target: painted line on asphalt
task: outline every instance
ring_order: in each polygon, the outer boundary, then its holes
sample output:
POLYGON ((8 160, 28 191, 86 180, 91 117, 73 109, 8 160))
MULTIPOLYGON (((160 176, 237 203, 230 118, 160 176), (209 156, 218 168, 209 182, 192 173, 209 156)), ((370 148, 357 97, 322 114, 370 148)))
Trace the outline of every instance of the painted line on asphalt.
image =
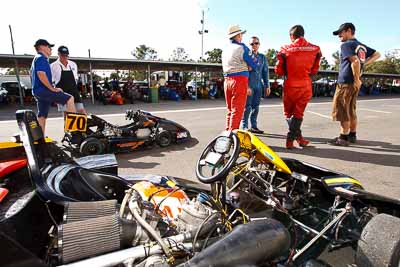
POLYGON ((309 111, 305 111, 308 113, 310 113, 324 118, 331 119, 333 118, 330 116, 324 115, 320 113, 309 111))
MULTIPOLYGON (((220 107, 207 108, 187 109, 170 110, 156 111, 148 111, 154 114, 158 114, 179 113, 188 112, 207 111, 224 110, 226 109, 225 105, 220 107)), ((399 99, 397 98, 390 98, 388 99, 376 99, 362 100, 358 100, 358 103, 366 102, 387 101, 395 100, 399 101, 399 99)), ((125 113, 118 113, 114 114, 110 114, 98 115, 105 118, 114 117, 125 116, 125 113)), ((283 104, 277 104, 273 105, 260 105, 260 108, 270 108, 283 107, 283 104)), ((323 105, 331 105, 332 103, 330 100, 329 102, 311 103, 308 104, 308 106, 323 105)), ((48 118, 47 121, 52 121, 63 120, 63 117, 58 117, 54 118, 48 118)), ((15 122, 15 120, 7 120, 5 121, 0 121, 0 124, 4 124, 12 122, 15 122)))
POLYGON ((391 114, 392 112, 378 110, 363 108, 357 108, 360 110, 368 111, 372 112, 381 113, 387 114, 391 114))

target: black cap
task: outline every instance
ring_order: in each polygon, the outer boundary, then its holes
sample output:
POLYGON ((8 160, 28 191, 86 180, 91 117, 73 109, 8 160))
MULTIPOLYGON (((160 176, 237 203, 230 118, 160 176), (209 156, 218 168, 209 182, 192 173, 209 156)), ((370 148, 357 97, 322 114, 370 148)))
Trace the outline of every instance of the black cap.
POLYGON ((58 52, 61 54, 65 55, 69 55, 69 51, 67 47, 65 46, 61 46, 58 48, 58 52))
POLYGON ((333 32, 333 35, 337 35, 344 30, 346 30, 351 29, 353 33, 355 32, 355 28, 354 24, 350 23, 351 22, 347 22, 340 25, 339 29, 333 32))
POLYGON ((54 46, 54 44, 50 44, 47 40, 43 39, 39 39, 35 42, 34 47, 42 46, 40 45, 52 47, 54 46))

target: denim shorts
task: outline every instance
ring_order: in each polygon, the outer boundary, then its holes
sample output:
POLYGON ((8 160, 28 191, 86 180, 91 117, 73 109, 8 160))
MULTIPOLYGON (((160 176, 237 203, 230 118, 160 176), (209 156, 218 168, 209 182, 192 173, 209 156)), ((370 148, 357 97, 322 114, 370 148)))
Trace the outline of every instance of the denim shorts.
POLYGON ((59 104, 65 105, 67 102, 72 96, 69 94, 62 92, 55 92, 48 90, 47 90, 37 93, 33 94, 37 100, 38 116, 38 117, 42 117, 47 118, 50 107, 53 102, 59 104))

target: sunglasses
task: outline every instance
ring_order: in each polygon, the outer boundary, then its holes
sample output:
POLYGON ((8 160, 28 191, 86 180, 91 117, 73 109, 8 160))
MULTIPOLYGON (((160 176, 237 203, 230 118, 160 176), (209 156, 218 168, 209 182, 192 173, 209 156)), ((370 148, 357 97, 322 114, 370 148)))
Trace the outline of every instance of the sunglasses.
POLYGON ((259 42, 253 42, 255 43, 250 43, 251 46, 255 45, 259 45, 259 42))

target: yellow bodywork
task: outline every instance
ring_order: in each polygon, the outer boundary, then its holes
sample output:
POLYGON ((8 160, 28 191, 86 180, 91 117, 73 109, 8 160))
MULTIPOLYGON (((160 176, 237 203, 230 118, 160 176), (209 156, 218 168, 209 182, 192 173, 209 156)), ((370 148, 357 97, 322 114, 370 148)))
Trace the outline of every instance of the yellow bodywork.
MULTIPOLYGON (((9 141, 7 142, 0 142, 0 149, 4 149, 11 148, 19 147, 23 146, 22 141, 21 143, 11 142, 13 141, 9 141)), ((54 141, 50 138, 46 137, 45 140, 46 143, 50 143, 54 141)))
POLYGON ((256 136, 250 132, 241 130, 237 130, 236 133, 240 141, 241 149, 241 155, 248 158, 251 156, 247 153, 257 148, 256 160, 260 162, 268 162, 273 164, 276 166, 276 170, 284 173, 291 174, 292 172, 283 160, 270 148, 264 143, 256 136))

